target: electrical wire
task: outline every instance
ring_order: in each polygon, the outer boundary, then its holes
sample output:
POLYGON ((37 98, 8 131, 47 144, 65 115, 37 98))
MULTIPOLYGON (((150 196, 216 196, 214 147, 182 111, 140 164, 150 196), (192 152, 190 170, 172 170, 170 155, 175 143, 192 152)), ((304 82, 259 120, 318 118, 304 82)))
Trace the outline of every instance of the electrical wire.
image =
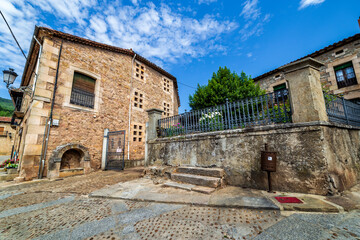
POLYGON ((193 89, 197 89, 197 88, 190 86, 186 84, 182 83, 178 81, 177 83, 178 83, 185 86, 193 89))
POLYGON ((0 14, 1 14, 3 18, 11 33, 18 46, 22 53, 25 58, 26 60, 27 58, 19 43, 16 38, 13 32, 6 19, 1 10, 0 9, 0 14))

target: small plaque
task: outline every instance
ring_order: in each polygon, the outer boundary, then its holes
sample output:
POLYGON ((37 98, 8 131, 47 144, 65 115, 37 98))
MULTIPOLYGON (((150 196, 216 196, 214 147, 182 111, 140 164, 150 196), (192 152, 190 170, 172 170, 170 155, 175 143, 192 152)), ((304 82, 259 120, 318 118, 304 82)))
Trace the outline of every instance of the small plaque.
POLYGON ((268 157, 268 161, 272 161, 272 157, 268 157))
POLYGON ((122 149, 121 148, 117 148, 116 152, 119 152, 117 153, 122 152, 122 149))

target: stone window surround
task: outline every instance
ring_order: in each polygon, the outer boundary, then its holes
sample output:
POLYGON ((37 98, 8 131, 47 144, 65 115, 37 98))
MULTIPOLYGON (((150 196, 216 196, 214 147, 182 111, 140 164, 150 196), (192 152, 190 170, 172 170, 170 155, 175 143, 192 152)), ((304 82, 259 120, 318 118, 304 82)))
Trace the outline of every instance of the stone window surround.
POLYGON ((146 77, 145 72, 146 74, 146 68, 144 64, 136 60, 135 60, 134 64, 133 68, 134 66, 134 76, 133 74, 134 79, 141 81, 146 82, 146 77), (143 71, 143 73, 142 73, 136 70, 139 69, 141 71, 143 71), (138 74, 139 76, 136 75, 138 74), (137 66, 138 65, 140 66, 137 66), (141 78, 142 77, 144 78, 141 78))
POLYGON ((144 124, 137 123, 133 123, 132 130, 133 142, 143 142, 145 138, 145 128, 144 124))
POLYGON ((274 82, 275 83, 270 84, 267 90, 269 92, 274 92, 274 87, 280 85, 284 83, 286 84, 286 88, 288 88, 288 84, 285 78, 282 79, 282 80, 274 82))
POLYGON ((172 88, 171 84, 172 82, 171 80, 165 77, 162 77, 162 86, 163 84, 162 88, 165 93, 170 94, 171 94, 171 93, 170 89, 172 88))
POLYGON ((64 101, 62 106, 85 111, 94 112, 98 112, 99 110, 100 96, 100 89, 101 77, 87 70, 82 69, 74 66, 70 66, 68 71, 70 71, 70 74, 67 74, 65 88, 66 86, 66 92, 64 97, 64 101), (94 106, 93 110, 92 108, 85 107, 70 103, 71 94, 73 83, 74 73, 77 72, 86 75, 95 79, 95 89, 94 93, 95 95, 94 102, 94 106))
POLYGON ((353 90, 355 88, 359 88, 360 72, 360 62, 358 56, 357 58, 357 54, 353 54, 353 55, 342 58, 327 64, 327 68, 326 71, 329 75, 328 80, 331 84, 330 90, 334 90, 334 94, 340 94, 349 91, 353 90), (354 69, 354 70, 358 83, 359 84, 346 87, 339 89, 337 85, 336 77, 334 67, 338 66, 339 65, 347 63, 348 62, 352 62, 354 69))
POLYGON ((134 108, 135 109, 140 110, 144 110, 144 108, 145 94, 141 91, 138 89, 133 89, 132 96, 133 100, 132 101, 132 105, 134 108), (136 102, 135 98, 139 99, 136 102), (139 95, 135 95, 136 92, 139 95), (142 97, 139 96, 142 95, 142 97))

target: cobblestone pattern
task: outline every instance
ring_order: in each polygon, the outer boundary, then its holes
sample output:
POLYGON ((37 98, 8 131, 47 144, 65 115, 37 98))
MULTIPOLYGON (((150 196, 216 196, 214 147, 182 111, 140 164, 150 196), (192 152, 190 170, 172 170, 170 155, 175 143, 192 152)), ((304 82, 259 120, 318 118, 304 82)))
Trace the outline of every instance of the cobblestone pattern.
POLYGON ((19 185, 11 186, 7 187, 6 189, 0 190, 0 195, 9 192, 19 191, 28 192, 52 192, 63 193, 88 194, 96 190, 104 187, 108 185, 112 185, 121 182, 132 180, 138 178, 143 173, 143 168, 131 168, 133 169, 128 169, 120 173, 116 171, 99 171, 95 172, 85 175, 69 177, 59 181, 52 181, 46 180, 39 182, 28 183, 19 185))
POLYGON ((109 201, 96 199, 78 199, 68 203, 34 211, 27 212, 20 215, 15 215, 1 219, 0 223, 1 235, 3 239, 32 239, 45 234, 49 234, 61 230, 73 228, 78 225, 97 220, 97 221, 107 217, 107 216, 111 215, 111 207, 109 201))
POLYGON ((0 212, 6 210, 33 205, 34 204, 56 200, 66 195, 67 194, 59 194, 61 193, 51 194, 43 192, 41 193, 25 193, 17 195, 12 195, 4 199, 0 200, 0 212))

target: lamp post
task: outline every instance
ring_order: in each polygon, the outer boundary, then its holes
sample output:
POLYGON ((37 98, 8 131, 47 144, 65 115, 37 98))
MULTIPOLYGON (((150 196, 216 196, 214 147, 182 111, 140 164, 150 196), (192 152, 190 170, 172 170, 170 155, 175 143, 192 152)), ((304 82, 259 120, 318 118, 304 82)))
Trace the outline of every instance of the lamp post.
POLYGON ((10 68, 8 69, 10 70, 3 70, 3 80, 6 84, 6 86, 8 89, 10 85, 14 83, 15 80, 18 75, 18 74, 14 72, 14 69, 10 68))

